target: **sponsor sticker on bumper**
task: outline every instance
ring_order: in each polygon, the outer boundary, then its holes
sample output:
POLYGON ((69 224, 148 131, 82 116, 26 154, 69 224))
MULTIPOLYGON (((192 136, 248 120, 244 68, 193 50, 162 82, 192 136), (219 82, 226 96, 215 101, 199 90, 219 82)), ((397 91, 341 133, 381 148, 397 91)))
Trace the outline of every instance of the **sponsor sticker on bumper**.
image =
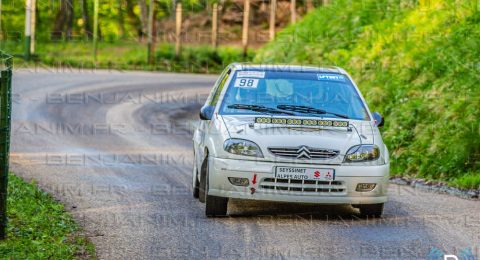
POLYGON ((275 177, 281 179, 307 180, 324 181, 333 181, 335 178, 335 170, 326 168, 311 168, 289 167, 279 166, 275 168, 275 177))

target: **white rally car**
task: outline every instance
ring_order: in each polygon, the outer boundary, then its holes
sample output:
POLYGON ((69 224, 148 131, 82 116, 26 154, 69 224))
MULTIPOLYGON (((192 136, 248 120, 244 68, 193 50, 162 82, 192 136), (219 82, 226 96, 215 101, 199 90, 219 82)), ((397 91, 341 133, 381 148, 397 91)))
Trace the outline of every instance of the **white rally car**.
POLYGON ((389 157, 387 148, 383 142, 378 127, 383 126, 383 118, 377 113, 371 113, 353 80, 342 68, 321 68, 300 66, 232 64, 225 69, 217 81, 200 113, 200 122, 194 133, 193 196, 206 204, 206 216, 222 216, 227 214, 227 206, 229 198, 305 203, 334 204, 350 204, 359 209, 361 216, 381 216, 384 204, 387 200, 387 186, 389 175, 389 157))

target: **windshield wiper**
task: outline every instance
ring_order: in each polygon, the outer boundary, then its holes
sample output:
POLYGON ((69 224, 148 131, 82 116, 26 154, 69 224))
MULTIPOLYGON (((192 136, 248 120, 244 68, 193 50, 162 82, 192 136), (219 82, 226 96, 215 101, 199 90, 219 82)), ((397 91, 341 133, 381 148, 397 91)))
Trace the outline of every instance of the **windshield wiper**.
POLYGON ((226 107, 233 109, 240 109, 249 110, 257 112, 265 113, 270 114, 281 114, 294 115, 296 114, 285 111, 280 110, 275 108, 267 107, 260 105, 239 104, 231 104, 233 105, 229 105, 226 107))
POLYGON ((350 119, 347 115, 330 112, 322 109, 318 109, 313 107, 296 105, 278 105, 277 108, 282 110, 286 110, 296 112, 307 114, 330 114, 341 118, 350 119))

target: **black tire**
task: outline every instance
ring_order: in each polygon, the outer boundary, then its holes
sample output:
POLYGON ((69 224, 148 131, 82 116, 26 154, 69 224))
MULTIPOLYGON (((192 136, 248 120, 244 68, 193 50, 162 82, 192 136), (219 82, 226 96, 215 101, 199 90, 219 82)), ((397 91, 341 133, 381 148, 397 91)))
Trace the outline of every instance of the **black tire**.
POLYGON ((360 211, 360 216, 363 218, 369 217, 373 217, 377 218, 381 217, 383 213, 384 203, 381 203, 377 204, 363 204, 355 206, 358 207, 360 211))
POLYGON ((227 214, 228 202, 228 198, 213 196, 207 195, 206 202, 206 215, 207 217, 211 217, 226 216, 227 214))
POLYGON ((208 195, 208 155, 203 162, 201 170, 199 190, 199 201, 206 204, 206 208, 205 213, 207 217, 226 216, 227 212, 228 202, 228 198, 214 196, 208 195))
POLYGON ((201 167, 200 172, 199 192, 199 201, 203 203, 207 202, 206 201, 207 180, 208 162, 208 155, 204 160, 201 167))
POLYGON ((196 174, 194 183, 193 188, 193 197, 197 199, 198 199, 200 194, 199 195, 199 190, 200 182, 198 180, 198 171, 194 174, 196 174))

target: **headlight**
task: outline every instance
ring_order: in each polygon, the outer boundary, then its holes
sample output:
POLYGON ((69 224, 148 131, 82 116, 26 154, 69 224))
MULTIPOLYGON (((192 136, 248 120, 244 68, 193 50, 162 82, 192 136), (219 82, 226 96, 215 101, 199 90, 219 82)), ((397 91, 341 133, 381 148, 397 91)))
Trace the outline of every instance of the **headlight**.
POLYGON ((261 150, 258 145, 251 141, 240 139, 229 139, 225 141, 224 146, 224 150, 230 153, 239 155, 248 156, 259 157, 263 157, 261 150))
POLYGON ((361 162, 372 161, 377 160, 380 156, 380 151, 377 145, 357 145, 352 147, 348 150, 348 151, 345 157, 344 162, 352 163, 357 162, 361 162))

